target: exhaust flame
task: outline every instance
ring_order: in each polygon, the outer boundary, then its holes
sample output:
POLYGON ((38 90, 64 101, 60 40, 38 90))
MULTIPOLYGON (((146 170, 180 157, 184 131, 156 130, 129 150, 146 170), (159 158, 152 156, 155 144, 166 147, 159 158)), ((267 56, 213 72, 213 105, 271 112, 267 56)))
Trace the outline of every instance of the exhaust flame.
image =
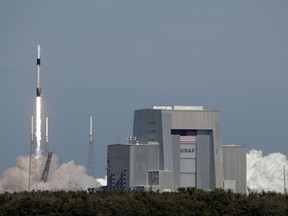
POLYGON ((36 97, 36 143, 37 141, 36 150, 36 157, 38 158, 40 156, 41 152, 41 97, 36 97))

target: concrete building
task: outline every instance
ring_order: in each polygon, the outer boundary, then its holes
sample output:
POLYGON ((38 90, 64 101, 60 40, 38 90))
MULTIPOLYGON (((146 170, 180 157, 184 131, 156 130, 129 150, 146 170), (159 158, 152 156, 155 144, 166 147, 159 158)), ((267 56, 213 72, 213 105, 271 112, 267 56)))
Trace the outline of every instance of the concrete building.
POLYGON ((245 145, 224 145, 222 146, 223 152, 223 162, 224 178, 224 183, 223 187, 231 190, 238 193, 246 193, 246 149, 245 145))
MULTIPOLYGON (((123 145, 117 144, 108 146, 108 157, 107 168, 108 188, 127 188, 133 188, 146 190, 175 191, 180 187, 195 187, 206 190, 225 187, 237 191, 235 187, 239 186, 242 191, 242 181, 243 176, 227 174, 228 180, 235 180, 235 182, 225 181, 223 167, 223 156, 221 132, 220 121, 220 112, 216 110, 206 110, 199 106, 155 106, 151 109, 136 110, 134 114, 133 137, 135 137, 134 143, 123 145), (125 187, 119 183, 123 182, 123 176, 125 176, 125 187)), ((242 153, 237 161, 242 162, 242 153)), ((231 171, 232 167, 227 167, 224 168, 231 171)), ((236 156, 238 152, 233 152, 236 156)))
POLYGON ((173 176, 171 172, 163 171, 159 169, 159 143, 150 143, 148 144, 116 144, 108 145, 107 168, 107 183, 108 189, 121 188, 123 189, 128 188, 132 188, 138 190, 150 190, 150 189, 162 191, 174 191, 173 180, 173 176))

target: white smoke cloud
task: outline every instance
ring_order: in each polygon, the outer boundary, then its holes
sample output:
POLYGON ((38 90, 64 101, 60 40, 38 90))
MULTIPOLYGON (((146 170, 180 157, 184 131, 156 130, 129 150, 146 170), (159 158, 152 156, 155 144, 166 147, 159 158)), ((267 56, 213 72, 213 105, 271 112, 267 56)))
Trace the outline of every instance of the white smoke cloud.
MULTIPOLYGON (((40 181, 45 163, 46 163, 46 157, 42 156, 37 160, 37 177, 38 181, 34 181, 30 189, 39 190, 70 190, 74 191, 79 190, 85 190, 91 187, 98 187, 107 184, 107 178, 93 178, 87 175, 85 167, 75 164, 74 161, 70 161, 59 166, 57 157, 54 153, 51 162, 50 169, 47 181, 46 183, 40 181)), ((274 191, 283 193, 284 189, 284 174, 283 167, 286 166, 286 180, 288 180, 288 161, 286 156, 280 153, 273 153, 263 156, 262 151, 252 149, 247 154, 247 187, 253 190, 259 191, 274 191)), ((0 193, 7 192, 15 192, 28 190, 29 178, 29 156, 18 156, 16 166, 8 169, 2 174, 2 178, 0 180, 0 193)))
POLYGON ((283 168, 286 167, 286 181, 288 176, 288 164, 287 157, 280 153, 273 153, 263 156, 262 151, 252 149, 247 154, 247 187, 253 190, 260 191, 264 190, 265 191, 274 191, 284 193, 284 172, 283 168))
MULTIPOLYGON (((107 184, 107 179, 95 179, 92 177, 87 175, 85 167, 75 164, 74 161, 70 161, 59 166, 58 165, 58 159, 54 153, 52 158, 48 177, 47 182, 40 181, 42 174, 46 161, 46 157, 40 156, 36 161, 36 171, 33 172, 31 176, 34 176, 38 180, 32 179, 31 190, 70 190, 68 191, 84 190, 101 186, 107 184)), ((0 193, 6 192, 15 192, 28 190, 29 182, 29 156, 20 156, 17 158, 17 162, 16 166, 8 169, 2 174, 2 178, 0 180, 0 193)))

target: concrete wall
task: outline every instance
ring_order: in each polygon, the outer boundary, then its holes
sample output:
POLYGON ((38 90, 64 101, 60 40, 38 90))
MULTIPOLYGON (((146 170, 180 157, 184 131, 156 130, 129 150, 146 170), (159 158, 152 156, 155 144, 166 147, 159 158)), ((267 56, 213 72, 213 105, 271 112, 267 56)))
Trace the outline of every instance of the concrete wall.
MULTIPOLYGON (((215 110, 194 110, 190 111, 184 110, 175 110, 169 111, 165 110, 164 113, 172 113, 172 129, 190 129, 200 131, 212 131, 211 138, 208 145, 210 146, 209 150, 210 150, 209 154, 210 172, 210 179, 209 188, 212 189, 217 187, 218 188, 222 187, 224 178, 223 177, 223 164, 222 145, 222 141, 220 119, 220 112, 215 110)), ((200 167, 198 166, 197 172, 199 172, 202 166, 200 167)), ((198 146, 197 142, 197 148, 201 149, 203 146, 198 146)), ((201 180, 202 179, 198 179, 199 185, 201 180)), ((202 186, 206 189, 206 184, 202 186)), ((200 154, 198 159, 202 158, 200 154)))
POLYGON ((206 190, 213 188, 215 188, 215 171, 214 160, 215 162, 214 156, 213 135, 213 131, 211 130, 198 130, 197 133, 197 187, 206 190))
POLYGON ((170 134, 172 129, 180 129, 195 130, 199 131, 199 144, 197 141, 197 160, 196 162, 197 170, 195 179, 197 188, 212 189, 218 187, 222 187, 224 178, 223 173, 223 166, 222 143, 220 119, 220 112, 215 110, 177 110, 146 109, 142 110, 136 110, 134 114, 133 136, 137 137, 140 143, 145 142, 154 141, 159 142, 159 170, 173 170, 174 174, 174 182, 175 190, 184 183, 183 177, 180 183, 180 175, 184 176, 185 173, 180 174, 179 140, 170 134))
POLYGON ((159 144, 122 144, 114 144, 108 145, 107 160, 107 180, 108 188, 122 188, 123 182, 123 177, 125 177, 126 185, 127 188, 135 186, 143 186, 147 185, 146 178, 147 172, 150 170, 159 170, 159 144), (120 186, 115 184, 120 181, 120 186))
POLYGON ((119 144, 111 144, 113 145, 108 145, 107 158, 107 185, 109 189, 111 189, 115 187, 117 182, 121 176, 121 175, 125 174, 125 183, 127 188, 131 187, 130 186, 129 175, 130 177, 130 147, 129 145, 119 144), (124 174, 124 169, 126 169, 124 174))
POLYGON ((223 145, 223 155, 224 167, 223 165, 224 171, 224 179, 227 180, 234 180, 236 181, 235 192, 240 193, 246 193, 246 149, 245 145, 223 145))
POLYGON ((159 168, 159 144, 142 144, 138 145, 130 145, 130 184, 134 186, 139 185, 143 185, 143 186, 147 184, 146 179, 146 177, 148 170, 158 170, 159 168))

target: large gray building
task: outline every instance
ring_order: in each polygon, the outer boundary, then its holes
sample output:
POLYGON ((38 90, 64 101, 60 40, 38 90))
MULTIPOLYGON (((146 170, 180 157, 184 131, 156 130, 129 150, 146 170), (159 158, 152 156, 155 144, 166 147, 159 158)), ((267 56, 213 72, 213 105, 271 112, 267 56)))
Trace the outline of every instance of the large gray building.
MULTIPOLYGON (((223 164, 223 153, 220 122, 220 112, 216 110, 206 110, 199 106, 156 106, 151 109, 136 110, 134 114, 133 137, 137 138, 131 143, 126 145, 116 144, 108 146, 108 156, 107 168, 108 188, 132 188, 148 190, 171 191, 175 191, 180 187, 195 187, 207 190, 218 188, 227 188, 237 192, 246 193, 246 170, 239 169, 243 175, 232 174, 232 170, 235 166, 228 162, 223 164)), ((240 151, 227 150, 230 148, 225 147, 225 157, 226 161, 245 162, 241 168, 246 167, 246 154, 238 154, 240 151), (233 156, 228 154, 233 151, 233 156)))
POLYGON ((223 152, 223 158, 224 184, 224 188, 230 189, 235 192, 241 193, 245 193, 246 191, 246 149, 245 145, 224 145, 222 146, 223 152))

